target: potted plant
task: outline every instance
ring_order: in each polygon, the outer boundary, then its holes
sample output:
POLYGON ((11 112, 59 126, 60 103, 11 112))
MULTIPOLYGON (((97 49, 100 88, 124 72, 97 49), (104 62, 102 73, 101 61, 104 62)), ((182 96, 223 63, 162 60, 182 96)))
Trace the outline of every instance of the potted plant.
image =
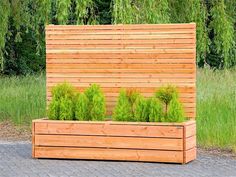
POLYGON ((78 93, 74 87, 67 83, 63 83, 54 87, 52 91, 52 99, 48 108, 48 119, 33 120, 32 129, 33 135, 32 142, 32 156, 35 158, 59 158, 82 159, 109 160, 144 161, 157 162, 186 163, 196 158, 196 126, 195 121, 184 118, 184 111, 179 99, 177 89, 173 86, 160 87, 155 94, 150 98, 145 98, 136 89, 121 89, 112 117, 106 118, 106 110, 105 97, 99 85, 93 84, 83 92, 78 93))

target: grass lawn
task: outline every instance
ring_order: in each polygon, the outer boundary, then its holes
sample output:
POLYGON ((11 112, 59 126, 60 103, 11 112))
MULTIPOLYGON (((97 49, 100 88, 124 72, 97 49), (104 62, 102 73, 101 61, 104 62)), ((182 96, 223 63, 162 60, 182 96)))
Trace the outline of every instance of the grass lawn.
POLYGON ((197 136, 198 144, 205 147, 217 147, 227 149, 232 149, 236 153, 236 70, 230 71, 225 70, 223 71, 199 70, 197 74, 197 136))
MULTIPOLYGON (((197 128, 198 144, 204 147, 217 147, 225 149, 232 149, 236 151, 236 70, 230 71, 225 70, 221 71, 214 71, 203 69, 205 70, 198 70, 197 76, 197 128)), ((22 125, 30 125, 32 119, 45 117, 46 105, 45 74, 40 74, 36 75, 31 75, 23 77, 0 77, 0 120, 8 119, 12 120, 15 124, 22 125)))
POLYGON ((11 119, 16 125, 31 125, 31 120, 37 118, 45 116, 46 108, 46 91, 45 89, 46 85, 45 78, 45 74, 40 74, 36 75, 30 75, 22 77, 15 76, 9 77, 0 77, 0 120, 11 119))

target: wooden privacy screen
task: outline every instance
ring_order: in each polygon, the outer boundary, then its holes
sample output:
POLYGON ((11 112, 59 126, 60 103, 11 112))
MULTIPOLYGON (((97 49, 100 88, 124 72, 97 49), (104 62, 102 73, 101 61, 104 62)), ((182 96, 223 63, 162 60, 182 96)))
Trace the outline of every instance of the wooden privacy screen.
POLYGON ((178 86, 181 102, 183 103, 187 117, 194 118, 195 114, 196 70, 195 66, 196 44, 196 27, 194 23, 188 24, 155 24, 151 25, 147 24, 141 25, 105 25, 83 26, 72 26, 50 25, 46 27, 46 41, 47 85, 47 99, 51 100, 51 95, 50 91, 53 86, 64 81, 70 82, 80 90, 84 90, 92 83, 100 84, 106 96, 108 114, 110 114, 115 104, 120 88, 135 88, 141 92, 145 96, 152 96, 158 87, 169 84, 178 86))

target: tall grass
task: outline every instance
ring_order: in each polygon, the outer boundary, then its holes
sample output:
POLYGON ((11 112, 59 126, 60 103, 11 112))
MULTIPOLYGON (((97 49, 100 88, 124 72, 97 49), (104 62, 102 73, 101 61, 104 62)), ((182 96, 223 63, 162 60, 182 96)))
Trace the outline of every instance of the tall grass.
MULTIPOLYGON (((229 70, 215 71, 205 69, 203 70, 198 70, 197 76, 197 132, 198 144, 205 147, 217 147, 231 149, 236 149, 236 70, 228 71, 229 70)), ((0 77, 0 119, 11 119, 15 123, 19 125, 29 125, 32 119, 44 117, 46 113, 46 100, 45 77, 44 73, 43 74, 35 75, 20 77, 0 77)))
POLYGON ((202 146, 209 147, 215 147, 231 149, 236 150, 236 70, 230 71, 226 70, 222 71, 198 70, 197 79, 197 132, 198 144, 202 146))
POLYGON ((45 116, 46 108, 45 74, 39 74, 37 75, 20 76, 4 77, 0 77, 0 120, 7 119, 12 120, 15 124, 20 125, 31 125, 31 120, 37 118, 45 116))

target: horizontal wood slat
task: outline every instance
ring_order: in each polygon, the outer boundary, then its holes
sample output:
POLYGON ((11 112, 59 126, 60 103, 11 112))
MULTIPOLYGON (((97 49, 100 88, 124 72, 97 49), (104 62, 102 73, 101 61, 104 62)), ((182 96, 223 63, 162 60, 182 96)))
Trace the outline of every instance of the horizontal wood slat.
POLYGON ((190 24, 168 24, 116 25, 83 25, 79 26, 71 25, 50 25, 46 27, 46 59, 47 66, 46 70, 47 74, 47 101, 51 99, 50 91, 53 86, 59 83, 66 81, 72 83, 78 90, 82 90, 94 83, 100 84, 105 93, 107 100, 107 111, 110 115, 121 87, 130 88, 137 87, 146 96, 150 96, 146 93, 152 93, 161 86, 171 84, 181 88, 180 94, 180 98, 184 106, 186 115, 191 118, 195 118, 195 106, 196 68, 195 64, 196 48, 196 25, 192 23, 190 24), (115 92, 115 96, 110 94, 115 92))
MULTIPOLYGON (((35 145, 38 146, 50 146, 71 147, 88 147, 109 148, 131 149, 153 149, 166 150, 164 149, 173 150, 183 150, 183 140, 181 139, 176 139, 170 138, 172 139, 162 138, 148 138, 126 137, 118 137, 96 136, 78 136, 58 135, 35 135, 35 145)), ((191 145, 190 142, 189 145, 191 145)))
POLYGON ((157 137, 162 138, 160 137, 171 138, 183 138, 183 127, 181 126, 165 126, 145 125, 135 126, 127 124, 123 125, 124 124, 111 124, 108 122, 104 124, 105 123, 82 123, 84 124, 71 122, 66 122, 66 124, 62 124, 59 122, 54 122, 48 121, 50 122, 37 122, 34 127, 35 135, 38 134, 44 135, 45 134, 49 134, 78 135, 89 135, 106 136, 104 135, 113 136, 121 136, 134 137, 132 136, 139 137, 157 137))
POLYGON ((168 151, 162 150, 164 151, 156 150, 141 150, 123 149, 91 148, 82 148, 60 147, 37 147, 36 145, 35 150, 35 158, 67 158, 76 159, 74 158, 81 159, 89 159, 94 160, 92 159, 101 160, 112 160, 133 161, 141 161, 160 162, 179 163, 183 163, 183 152, 179 151, 168 151))
POLYGON ((46 26, 46 30, 52 30, 52 31, 65 29, 70 30, 80 30, 78 29, 86 30, 90 29, 94 30, 107 29, 105 30, 120 29, 126 29, 124 30, 131 29, 137 29, 148 30, 148 31, 151 29, 175 29, 173 30, 180 29, 195 29, 196 25, 193 23, 186 24, 186 23, 178 24, 157 24, 159 25, 153 24, 138 24, 120 25, 50 25, 46 26))
POLYGON ((195 159, 196 159, 197 153, 196 147, 185 151, 184 152, 184 163, 187 163, 195 159))
POLYGON ((188 59, 153 59, 147 58, 146 60, 142 59, 111 59, 113 60, 105 59, 98 59, 100 60, 94 59, 49 59, 47 60, 47 64, 82 64, 80 63, 87 64, 115 64, 113 63, 120 64, 179 64, 183 63, 190 64, 194 64, 194 61, 192 61, 188 59))

